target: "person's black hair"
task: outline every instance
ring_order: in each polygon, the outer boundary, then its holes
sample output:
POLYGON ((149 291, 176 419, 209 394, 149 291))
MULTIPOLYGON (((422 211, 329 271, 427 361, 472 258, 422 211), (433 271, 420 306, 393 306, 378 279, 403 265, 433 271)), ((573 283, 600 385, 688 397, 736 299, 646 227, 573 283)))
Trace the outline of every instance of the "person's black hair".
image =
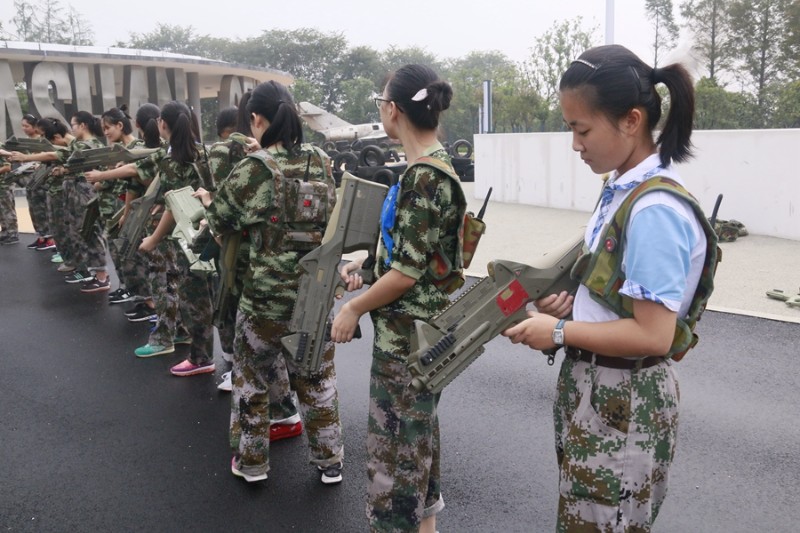
POLYGON ((126 108, 124 105, 120 108, 112 108, 104 112, 101 117, 102 121, 109 125, 122 124, 122 132, 126 135, 132 134, 133 130, 130 118, 126 112, 126 108))
POLYGON ((388 76, 385 86, 387 96, 389 100, 394 102, 398 107, 408 118, 412 125, 423 130, 432 130, 438 128, 440 113, 449 108, 453 94, 452 87, 438 76, 430 67, 418 64, 409 64, 400 68, 388 76))
POLYGON ((137 109, 135 120, 137 126, 142 132, 143 139, 147 148, 156 148, 161 146, 161 141, 157 121, 160 115, 160 110, 157 105, 150 103, 146 103, 137 109))
POLYGON ((195 144, 198 140, 195 136, 195 129, 192 125, 193 119, 193 114, 186 104, 176 101, 171 101, 164 105, 161 110, 161 118, 166 124, 170 132, 170 137, 169 142, 171 150, 171 158, 176 161, 182 164, 188 164, 195 161, 199 155, 195 144))
POLYGON ((671 161, 682 162, 692 156, 691 137, 695 106, 695 97, 691 78, 685 68, 678 64, 673 64, 660 68, 653 69, 627 48, 619 45, 606 45, 589 49, 579 56, 563 74, 559 86, 560 91, 571 90, 580 90, 588 105, 613 121, 621 119, 633 108, 642 108, 646 114, 648 127, 651 132, 657 127, 662 115, 661 98, 655 87, 658 83, 664 83, 669 92, 669 111, 665 122, 656 142, 659 147, 659 154, 662 166, 668 166, 671 161))
POLYGON ((279 142, 283 144, 284 148, 291 151, 298 147, 303 141, 302 123, 294 104, 292 96, 286 87, 276 81, 273 80, 260 84, 254 89, 246 105, 248 113, 255 113, 263 116, 270 122, 269 126, 260 139, 260 145, 265 148, 279 142))
POLYGON ((38 119, 33 115, 29 113, 23 115, 22 120, 26 121, 29 125, 34 126, 36 126, 37 122, 38 119))
POLYGON ((247 109, 247 104, 252 94, 252 90, 248 90, 240 97, 237 115, 237 126, 236 131, 249 137, 252 137, 252 132, 250 122, 250 115, 247 109))
POLYGON ((69 127, 59 119, 47 117, 38 119, 35 126, 42 131, 42 135, 49 141, 53 141, 56 135, 60 135, 63 139, 70 131, 69 127))
POLYGON ((235 130, 237 126, 238 113, 238 109, 235 105, 224 109, 219 112, 216 121, 216 127, 217 135, 221 137, 226 129, 230 129, 235 130))
POLYGON ((102 125, 99 119, 87 111, 78 111, 71 116, 78 124, 82 124, 86 126, 91 134, 96 137, 102 137, 103 135, 102 125))

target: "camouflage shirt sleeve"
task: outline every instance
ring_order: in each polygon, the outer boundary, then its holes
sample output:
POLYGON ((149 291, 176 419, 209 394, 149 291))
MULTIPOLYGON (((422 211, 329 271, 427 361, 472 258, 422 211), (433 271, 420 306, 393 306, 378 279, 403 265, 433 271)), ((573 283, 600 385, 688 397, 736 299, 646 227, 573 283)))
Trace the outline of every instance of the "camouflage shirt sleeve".
POLYGON ((257 223, 265 221, 269 210, 269 206, 273 205, 274 190, 272 172, 258 159, 247 157, 237 164, 231 172, 227 180, 222 183, 206 212, 208 222, 213 232, 217 235, 240 230, 257 223))

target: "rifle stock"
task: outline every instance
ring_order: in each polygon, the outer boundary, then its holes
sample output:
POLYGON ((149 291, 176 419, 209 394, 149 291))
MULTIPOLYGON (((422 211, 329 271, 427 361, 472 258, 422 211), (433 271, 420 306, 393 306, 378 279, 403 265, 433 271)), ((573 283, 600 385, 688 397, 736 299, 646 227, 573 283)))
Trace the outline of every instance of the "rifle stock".
POLYGON ((171 212, 176 223, 172 236, 177 242, 189 261, 191 271, 203 277, 217 271, 211 262, 201 260, 191 247, 195 239, 201 232, 199 228, 200 221, 205 218, 205 210, 200 200, 192 196, 194 189, 190 186, 178 189, 165 192, 165 201, 171 212))
POLYGON ((12 136, 5 141, 4 146, 7 150, 28 153, 54 152, 58 149, 44 138, 39 138, 35 139, 31 138, 17 138, 16 136, 12 136))
POLYGON ((151 211, 157 200, 160 189, 160 178, 157 176, 148 188, 144 196, 131 200, 129 213, 120 229, 118 238, 113 241, 118 245, 121 261, 130 261, 142 240, 142 236, 151 217, 151 211))
POLYGON ((578 235, 546 254, 536 263, 529 265, 503 260, 491 261, 488 266, 489 275, 469 288, 441 313, 428 322, 416 320, 411 339, 412 352, 408 359, 407 365, 413 377, 410 386, 419 392, 425 389, 433 393, 438 393, 477 358, 484 350, 484 344, 512 325, 527 318, 526 305, 530 302, 545 296, 565 290, 572 292, 577 288, 577 282, 571 279, 570 271, 576 260, 583 244, 583 231, 578 235))
POLYGON ((321 365, 325 343, 330 340, 328 320, 336 295, 344 292, 345 286, 339 275, 338 267, 343 254, 366 249, 369 255, 360 274, 368 284, 373 278, 370 261, 373 265, 380 232, 380 218, 383 201, 389 191, 387 186, 357 178, 345 172, 342 178, 339 198, 326 229, 321 245, 304 256, 300 261, 300 265, 306 272, 301 276, 298 296, 289 328, 296 333, 282 337, 282 344, 292 359, 304 373, 316 373, 321 365))
POLYGON ((21 164, 7 173, 2 177, 2 184, 10 184, 22 176, 26 174, 32 174, 40 164, 39 162, 27 162, 21 164))
POLYGON ((64 165, 65 169, 68 174, 78 174, 104 166, 108 167, 120 162, 130 162, 145 158, 159 150, 158 148, 146 149, 128 149, 120 144, 114 144, 110 146, 92 149, 75 151, 68 159, 64 165))

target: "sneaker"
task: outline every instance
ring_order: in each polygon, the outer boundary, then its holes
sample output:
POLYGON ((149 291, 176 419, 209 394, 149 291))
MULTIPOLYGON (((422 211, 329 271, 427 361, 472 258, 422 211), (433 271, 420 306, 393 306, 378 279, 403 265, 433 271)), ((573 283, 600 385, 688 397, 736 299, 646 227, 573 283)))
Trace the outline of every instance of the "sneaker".
POLYGON ((108 291, 110 290, 110 281, 108 278, 102 282, 96 278, 83 284, 80 290, 84 293, 90 293, 108 291))
POLYGON ((1 238, 0 239, 0 244, 4 245, 8 245, 17 244, 20 242, 18 236, 14 235, 7 235, 1 238))
POLYGON ((187 359, 182 362, 172 367, 170 371, 173 375, 182 377, 215 372, 215 364, 212 362, 201 365, 196 365, 187 359))
POLYGON ((88 282, 95 280, 94 274, 88 273, 84 273, 77 271, 72 274, 65 276, 64 281, 67 283, 72 284, 88 282))
POLYGON ((270 441, 275 441, 298 436, 302 434, 303 426, 299 413, 294 415, 284 419, 271 421, 270 430, 270 441))
POLYGON ((236 467, 236 462, 235 457, 232 457, 231 464, 231 471, 235 476, 244 478, 248 482, 255 482, 262 481, 267 479, 267 474, 249 475, 242 472, 236 467))
POLYGON ((124 288, 120 288, 115 291, 109 294, 109 304, 117 304, 129 302, 134 300, 137 297, 133 295, 126 289, 124 288))
POLYGON ((125 310, 123 314, 127 317, 130 317, 136 315, 140 309, 146 307, 150 309, 145 303, 139 303, 135 304, 132 308, 125 310))
POLYGON ((63 259, 59 252, 57 252, 52 255, 50 262, 55 263, 63 263, 63 259))
MULTIPOLYGON (((233 372, 229 371, 222 374, 223 381, 217 386, 218 390, 227 392, 231 392, 232 388, 232 373, 233 372)), ((271 436, 270 435, 270 440, 273 440, 271 436)))
POLYGON ((35 250, 39 247, 45 245, 46 241, 47 240, 42 237, 38 237, 35 241, 27 245, 27 249, 35 250))
POLYGON ((342 480, 342 474, 343 464, 340 462, 336 463, 336 464, 325 467, 317 467, 321 474, 321 480, 323 484, 339 484, 342 480))
POLYGON ((157 319, 157 314, 155 310, 150 308, 146 304, 142 304, 133 314, 126 313, 128 320, 132 322, 143 322, 152 320, 157 319))
POLYGON ((166 347, 165 346, 145 344, 146 345, 136 348, 134 352, 137 357, 144 358, 173 353, 175 350, 174 346, 170 346, 166 347))
POLYGON ((187 336, 177 336, 173 339, 173 343, 176 345, 191 345, 192 343, 191 337, 187 336))
POLYGON ((60 272, 65 273, 74 272, 76 269, 76 267, 68 264, 67 263, 63 263, 58 266, 57 271, 60 272))
POLYGON ((35 248, 38 251, 54 250, 56 247, 55 241, 51 238, 50 238, 42 240, 45 241, 40 245, 35 248))

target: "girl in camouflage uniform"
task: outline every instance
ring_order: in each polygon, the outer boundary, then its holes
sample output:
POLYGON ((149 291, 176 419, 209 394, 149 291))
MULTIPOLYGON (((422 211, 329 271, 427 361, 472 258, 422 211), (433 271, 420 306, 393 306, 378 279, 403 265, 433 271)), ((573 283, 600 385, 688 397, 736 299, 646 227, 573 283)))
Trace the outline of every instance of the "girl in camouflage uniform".
POLYGON ((595 174, 608 174, 602 197, 586 228, 585 247, 590 257, 622 247, 622 285, 602 297, 594 291, 594 276, 584 276, 574 299, 565 293, 549 296, 535 303, 539 311, 503 334, 538 350, 566 344, 567 348, 559 377, 554 411, 557 458, 561 474, 557 531, 649 532, 666 494, 669 471, 674 452, 678 416, 679 386, 670 356, 678 318, 685 318, 697 292, 707 255, 707 234, 689 199, 660 190, 643 195, 633 206, 619 240, 602 236, 623 200, 640 184, 663 177, 681 183, 671 162, 686 160, 690 155, 694 97, 691 80, 684 68, 675 64, 653 70, 623 46, 611 45, 588 49, 567 69, 560 81, 561 106, 565 122, 573 132, 572 146, 595 174), (663 82, 669 91, 669 113, 656 142, 652 133, 662 116, 661 99, 655 85, 663 82), (632 313, 612 309, 611 300, 619 295, 632 306, 632 313), (572 311, 572 320, 563 321, 572 311))
MULTIPOLYGON (((39 187, 33 190, 30 180, 26 185, 26 196, 31 220, 37 237, 35 241, 28 245, 28 249, 35 249, 39 247, 45 247, 48 243, 48 239, 53 244, 47 220, 47 193, 45 187, 39 187)), ((32 114, 25 114, 22 120, 22 129, 26 136, 30 138, 38 138, 42 136, 37 125, 38 120, 32 114)))
POLYGON ((165 242, 177 261, 178 309, 192 339, 189 358, 169 369, 173 375, 183 377, 214 372, 212 311, 210 278, 191 273, 188 260, 175 241, 169 238, 175 225, 175 220, 170 210, 166 208, 164 193, 189 186, 196 190, 203 185, 203 173, 207 174, 207 166, 204 172, 200 167, 206 165, 199 151, 197 144, 199 137, 195 118, 187 106, 181 102, 173 101, 163 105, 158 123, 161 137, 169 143, 169 153, 158 162, 160 184, 157 205, 165 209, 153 232, 143 239, 139 247, 140 252, 149 253, 165 242))
MULTIPOLYGON (((429 68, 421 65, 406 65, 391 75, 381 97, 375 99, 387 135, 401 140, 410 168, 401 176, 396 196, 390 191, 384 209, 395 207, 394 224, 384 219, 383 238, 384 247, 378 258, 377 273, 380 277, 368 290, 344 304, 333 323, 332 338, 338 342, 351 340, 360 317, 369 311, 374 324, 375 334, 371 372, 368 435, 368 498, 367 513, 371 530, 383 532, 406 531, 435 532, 435 515, 445 506, 440 489, 440 446, 437 408, 439 396, 426 391, 418 393, 408 386, 412 378, 405 363, 410 351, 410 338, 414 320, 429 320, 449 305, 448 295, 437 287, 430 266, 437 251, 453 261, 457 254, 458 232, 465 210, 460 183, 438 168, 424 164, 414 164, 418 159, 433 158, 451 167, 450 158, 436 137, 440 113, 449 107, 453 90, 429 68)), ((354 262, 344 268, 342 274, 350 289, 358 287, 362 281, 351 273, 361 266, 354 262)))
MULTIPOLYGON (((277 359, 283 359, 281 338, 290 333, 289 324, 297 296, 302 269, 297 262, 310 248, 287 237, 285 222, 290 215, 287 208, 292 201, 282 195, 290 188, 289 179, 305 177, 324 198, 318 206, 325 223, 335 204, 335 186, 326 153, 302 142, 302 126, 289 91, 277 82, 259 84, 245 106, 251 117, 251 128, 263 149, 242 159, 224 182, 207 210, 208 223, 215 235, 246 230, 250 233, 250 256, 239 301, 234 345, 230 439, 233 454, 231 472, 251 482, 266 479, 269 468, 270 390, 281 377, 275 373, 277 359)), ((343 445, 338 406, 333 343, 328 343, 320 370, 317 374, 303 375, 289 358, 284 358, 292 389, 296 391, 308 438, 311 460, 321 474, 321 481, 327 484, 340 482, 343 457, 343 445)), ((321 228, 314 226, 313 231, 321 236, 321 228)))

